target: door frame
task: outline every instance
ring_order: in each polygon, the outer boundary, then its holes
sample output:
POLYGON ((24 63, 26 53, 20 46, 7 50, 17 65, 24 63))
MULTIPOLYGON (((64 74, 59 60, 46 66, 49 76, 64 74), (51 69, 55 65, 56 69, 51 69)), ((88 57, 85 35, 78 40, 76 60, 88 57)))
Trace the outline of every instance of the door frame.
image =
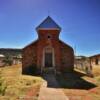
POLYGON ((51 50, 50 53, 52 53, 52 65, 54 65, 48 68, 54 68, 55 66, 55 57, 54 48, 48 46, 44 48, 43 51, 43 58, 42 63, 42 67, 45 68, 45 55, 47 51, 46 50, 46 49, 50 49, 51 50))

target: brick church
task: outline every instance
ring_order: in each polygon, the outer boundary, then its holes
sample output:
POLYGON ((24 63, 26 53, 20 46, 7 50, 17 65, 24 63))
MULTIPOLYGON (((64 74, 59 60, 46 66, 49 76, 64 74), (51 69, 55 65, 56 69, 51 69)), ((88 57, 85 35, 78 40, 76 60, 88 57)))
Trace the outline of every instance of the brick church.
POLYGON ((72 47, 65 43, 61 40, 60 41, 59 36, 61 31, 61 27, 49 16, 37 27, 36 26, 36 30, 38 35, 38 39, 25 47, 23 49, 22 56, 23 54, 22 67, 22 73, 25 74, 31 74, 35 72, 39 73, 43 73, 47 70, 51 70, 55 72, 63 72, 72 71, 74 67, 74 52, 72 47))

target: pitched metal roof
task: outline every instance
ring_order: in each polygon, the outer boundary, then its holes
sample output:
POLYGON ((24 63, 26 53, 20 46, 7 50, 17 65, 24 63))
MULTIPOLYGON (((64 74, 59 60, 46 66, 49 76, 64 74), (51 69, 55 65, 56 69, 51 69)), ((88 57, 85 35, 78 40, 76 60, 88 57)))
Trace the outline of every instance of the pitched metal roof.
POLYGON ((57 24, 56 23, 49 15, 37 28, 36 26, 36 30, 45 29, 53 29, 60 30, 61 32, 61 27, 57 24))

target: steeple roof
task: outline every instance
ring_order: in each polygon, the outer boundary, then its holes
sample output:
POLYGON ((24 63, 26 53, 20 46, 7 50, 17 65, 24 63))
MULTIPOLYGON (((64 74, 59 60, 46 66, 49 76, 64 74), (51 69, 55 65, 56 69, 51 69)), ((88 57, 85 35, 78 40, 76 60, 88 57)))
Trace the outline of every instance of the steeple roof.
POLYGON ((37 27, 36 28, 37 31, 41 29, 44 30, 42 29, 46 30, 51 29, 60 30, 61 32, 61 27, 57 24, 56 23, 49 15, 41 24, 37 27))

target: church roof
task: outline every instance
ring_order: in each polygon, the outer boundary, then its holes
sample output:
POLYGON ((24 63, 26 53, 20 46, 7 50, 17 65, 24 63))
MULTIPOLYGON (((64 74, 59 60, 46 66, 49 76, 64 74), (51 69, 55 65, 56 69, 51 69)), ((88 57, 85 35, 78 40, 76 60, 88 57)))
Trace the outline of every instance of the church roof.
POLYGON ((43 29, 53 29, 60 30, 61 32, 61 28, 49 15, 37 28, 36 26, 36 30, 43 29))

